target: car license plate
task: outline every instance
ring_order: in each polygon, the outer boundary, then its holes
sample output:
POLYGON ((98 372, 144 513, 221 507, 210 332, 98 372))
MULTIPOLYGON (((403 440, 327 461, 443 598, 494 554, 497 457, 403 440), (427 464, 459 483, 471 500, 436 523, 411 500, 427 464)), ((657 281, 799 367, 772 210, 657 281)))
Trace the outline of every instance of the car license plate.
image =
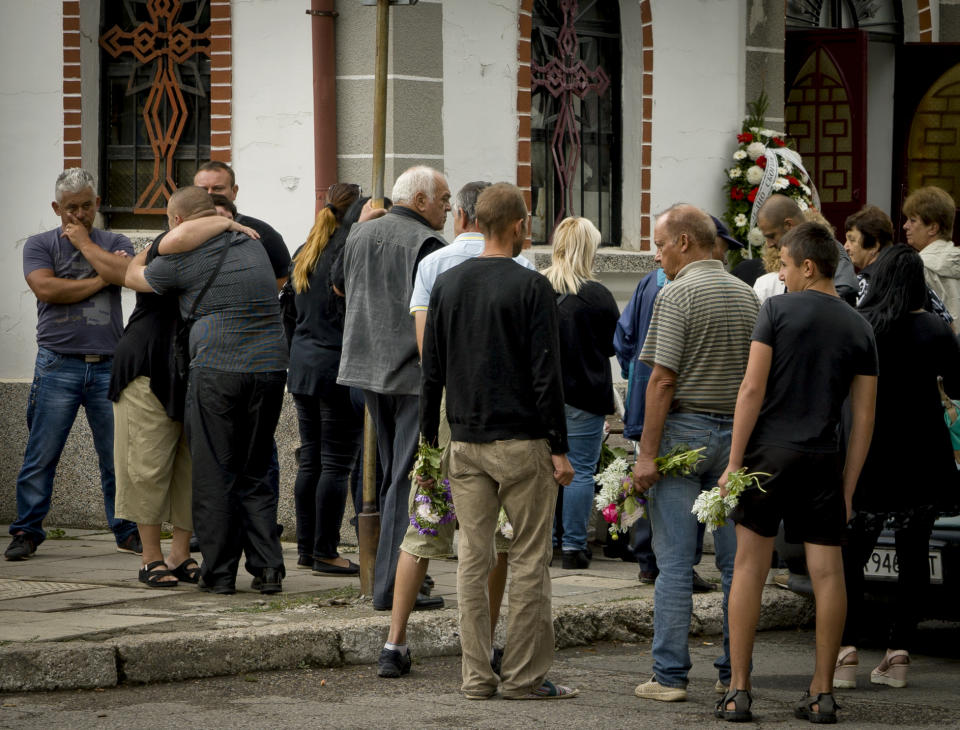
MULTIPOLYGON (((899 567, 895 549, 881 547, 877 547, 873 551, 864 568, 864 576, 869 579, 880 580, 898 580, 899 567)), ((932 548, 929 552, 930 574, 930 583, 943 583, 943 572, 940 551, 932 548)))

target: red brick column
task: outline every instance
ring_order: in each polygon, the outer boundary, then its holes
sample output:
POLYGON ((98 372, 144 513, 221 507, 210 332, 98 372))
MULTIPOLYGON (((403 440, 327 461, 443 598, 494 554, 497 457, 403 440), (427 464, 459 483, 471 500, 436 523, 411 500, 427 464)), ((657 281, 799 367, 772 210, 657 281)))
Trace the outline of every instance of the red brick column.
POLYGON ((78 0, 65 0, 62 5, 63 59, 63 168, 80 167, 82 163, 81 158, 81 84, 80 13, 78 0))
POLYGON ((232 46, 231 4, 230 0, 211 0, 211 95, 210 100, 211 120, 211 159, 227 163, 231 163, 232 141, 232 46))

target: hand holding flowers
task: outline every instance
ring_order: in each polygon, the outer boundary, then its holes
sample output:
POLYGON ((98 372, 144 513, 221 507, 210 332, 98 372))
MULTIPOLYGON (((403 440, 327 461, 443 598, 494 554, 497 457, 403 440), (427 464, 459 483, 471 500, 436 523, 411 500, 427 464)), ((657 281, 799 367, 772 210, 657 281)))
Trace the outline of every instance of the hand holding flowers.
POLYGON ((729 465, 727 471, 718 481, 718 486, 710 490, 700 493, 695 501, 691 511, 696 515, 698 521, 706 525, 706 530, 711 533, 717 528, 725 525, 730 513, 738 504, 740 496, 746 489, 754 487, 763 491, 759 481, 760 477, 772 476, 764 472, 755 472, 747 473, 746 468, 731 469, 729 465))
POLYGON ((449 480, 442 474, 443 449, 432 447, 421 437, 414 466, 409 476, 416 485, 415 506, 410 518, 410 524, 418 530, 419 534, 436 536, 440 525, 449 523, 456 518, 450 490, 449 480))

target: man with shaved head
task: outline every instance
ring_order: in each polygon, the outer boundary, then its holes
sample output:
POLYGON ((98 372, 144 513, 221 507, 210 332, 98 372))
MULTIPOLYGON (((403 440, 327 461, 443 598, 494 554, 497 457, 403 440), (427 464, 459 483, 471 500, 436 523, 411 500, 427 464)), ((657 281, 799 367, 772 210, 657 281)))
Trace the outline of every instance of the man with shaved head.
MULTIPOLYGON (((646 391, 645 417, 633 476, 635 489, 645 493, 659 572, 655 585, 653 676, 634 690, 639 698, 663 701, 684 701, 691 663, 687 645, 692 606, 693 568, 696 560, 698 524, 690 509, 699 493, 715 486, 728 460, 734 410, 739 386, 744 374, 759 303, 751 287, 725 271, 722 263, 712 257, 717 231, 709 215, 691 205, 672 206, 657 219, 654 232, 657 259, 671 283, 659 292, 639 360, 653 369, 646 391), (654 460, 676 448, 702 449, 703 459, 694 474, 660 477, 654 460)), ((732 524, 714 531, 716 562, 722 574, 724 618, 724 653, 714 664, 718 671, 718 689, 729 683, 730 667, 726 604, 732 578, 736 541, 732 524)))
MULTIPOLYGON (((764 236, 767 245, 778 250, 780 241, 784 234, 792 228, 806 222, 803 213, 795 200, 782 194, 774 194, 763 204, 758 213, 757 223, 764 236)), ((839 254, 839 261, 834 277, 834 285, 839 296, 850 304, 855 305, 859 287, 853 265, 848 254, 840 242, 836 242, 839 254)))
MULTIPOLYGON (((279 593, 284 570, 281 548, 275 527, 276 497, 269 482, 273 437, 282 404, 288 358, 273 270, 263 245, 239 232, 225 231, 213 236, 193 251, 157 257, 146 267, 134 260, 126 272, 125 285, 140 291, 179 294, 181 317, 192 324, 189 340, 190 368, 184 419, 192 458, 193 519, 203 558, 200 576, 202 589, 222 594, 233 594, 241 551, 246 552, 246 569, 257 578, 261 593, 279 593)), ((214 204, 206 190, 192 186, 180 189, 170 197, 167 212, 171 230, 184 222, 217 216, 214 204)))

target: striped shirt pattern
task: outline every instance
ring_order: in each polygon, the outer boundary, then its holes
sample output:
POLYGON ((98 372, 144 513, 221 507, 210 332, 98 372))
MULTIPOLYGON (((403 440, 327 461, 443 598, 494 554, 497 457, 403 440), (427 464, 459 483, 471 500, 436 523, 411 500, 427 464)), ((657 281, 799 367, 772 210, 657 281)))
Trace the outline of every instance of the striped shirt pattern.
POLYGON ((639 358, 651 367, 657 364, 677 373, 675 404, 686 410, 708 413, 733 414, 737 395, 747 364, 752 333, 759 309, 758 299, 750 287, 724 270, 721 262, 711 259, 691 262, 682 269, 672 283, 662 289, 656 300, 650 327, 639 358))

